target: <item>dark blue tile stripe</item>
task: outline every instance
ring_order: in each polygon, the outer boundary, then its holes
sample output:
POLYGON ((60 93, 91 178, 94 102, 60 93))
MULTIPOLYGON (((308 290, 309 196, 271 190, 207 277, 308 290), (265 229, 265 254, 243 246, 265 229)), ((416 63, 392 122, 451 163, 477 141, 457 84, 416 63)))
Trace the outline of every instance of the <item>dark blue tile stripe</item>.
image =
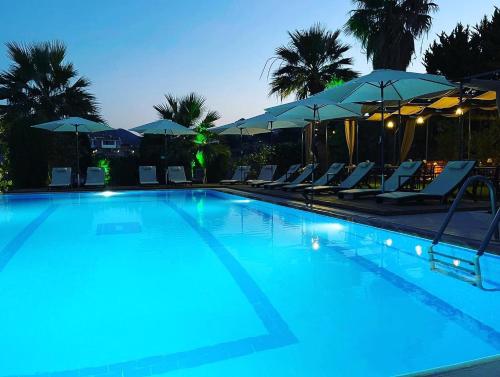
MULTIPOLYGON (((358 255, 345 257, 353 261, 365 269, 375 274, 422 303, 430 307, 441 315, 468 331, 474 336, 479 338, 500 350, 500 333, 492 327, 469 315, 440 298, 415 284, 408 281, 396 274, 380 266, 368 259, 358 255)), ((350 252, 349 249, 339 246, 326 246, 330 249, 334 249, 342 253, 350 252)))
POLYGON ((187 222, 192 229, 196 231, 198 234, 211 249, 225 267, 253 307, 255 311, 270 334, 283 337, 287 339, 287 343, 291 341, 296 341, 296 339, 276 309, 272 305, 267 297, 243 267, 216 237, 208 230, 200 226, 196 220, 185 211, 170 201, 165 203, 187 222))
POLYGON ((0 252, 0 272, 2 271, 15 254, 16 254, 26 241, 47 218, 56 210, 58 206, 53 203, 25 227, 12 239, 4 246, 0 252))

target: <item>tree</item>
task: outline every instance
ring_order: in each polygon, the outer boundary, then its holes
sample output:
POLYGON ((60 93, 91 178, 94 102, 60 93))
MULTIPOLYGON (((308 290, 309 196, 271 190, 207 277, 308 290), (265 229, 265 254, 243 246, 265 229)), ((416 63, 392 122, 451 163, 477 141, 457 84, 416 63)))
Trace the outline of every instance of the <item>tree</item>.
POLYGON ((45 131, 33 129, 29 126, 39 123, 59 119, 65 116, 79 116, 101 122, 98 105, 94 96, 88 92, 89 80, 79 76, 72 63, 66 62, 66 47, 60 42, 45 42, 43 43, 29 44, 7 43, 7 50, 12 63, 9 69, 0 73, 0 100, 5 102, 0 108, 0 114, 7 127, 7 138, 11 167, 10 172, 16 187, 38 187, 46 182, 50 150, 53 158, 57 158, 58 147, 63 147, 66 143, 66 135, 57 136, 50 138, 45 131), (54 140, 62 141, 49 147, 54 140))
MULTIPOLYGON (((289 32, 290 42, 286 45, 278 47, 275 52, 275 56, 269 59, 269 72, 275 63, 279 63, 278 67, 272 74, 269 96, 275 94, 282 99, 294 93, 299 100, 322 91, 333 82, 347 81, 357 77, 358 73, 351 69, 353 62, 352 58, 344 56, 351 47, 340 42, 340 30, 330 31, 318 23, 308 29, 289 32)), ((305 136, 306 143, 305 148, 306 160, 310 158, 312 141, 312 128, 307 126, 305 136)), ((325 162, 326 148, 322 140, 319 140, 317 146, 318 156, 321 162, 325 162)))
POLYGON ((460 23, 448 34, 443 32, 439 35, 437 40, 432 43, 425 53, 423 59, 423 63, 428 73, 440 74, 453 79, 459 79, 467 76, 499 69, 500 67, 500 10, 496 7, 490 20, 486 15, 475 27, 464 26, 460 23))
POLYGON ((182 138, 169 147, 166 158, 169 162, 193 166, 197 164, 205 168, 207 165, 207 156, 211 156, 213 153, 208 153, 211 146, 209 142, 213 135, 208 129, 213 126, 220 117, 219 112, 206 109, 206 99, 203 97, 193 92, 183 97, 176 97, 171 94, 165 94, 166 103, 153 106, 162 119, 169 119, 186 127, 195 128, 198 134, 194 140, 194 144, 182 138))
POLYGON ((274 57, 270 58, 269 70, 271 70, 274 63, 278 62, 279 66, 272 74, 272 79, 270 85, 270 95, 276 94, 282 99, 294 93, 299 100, 324 90, 329 83, 334 80, 342 80, 346 81, 357 77, 358 73, 351 69, 353 62, 351 57, 344 57, 350 47, 339 40, 340 30, 330 31, 318 24, 306 30, 296 30, 288 33, 290 40, 288 44, 277 48, 274 57))
POLYGON ((433 42, 425 53, 423 59, 423 63, 428 73, 439 74, 453 79, 471 75, 477 71, 477 62, 480 52, 480 48, 478 44, 471 41, 471 31, 468 25, 464 27, 460 22, 449 35, 443 32, 439 35, 438 40, 433 42))
POLYGON ((165 95, 166 102, 163 104, 155 105, 154 108, 158 113, 162 119, 169 119, 186 127, 196 127, 203 125, 209 127, 214 125, 214 122, 218 120, 221 116, 215 111, 207 110, 205 104, 207 99, 195 93, 191 93, 183 97, 178 98, 169 93, 165 95))
POLYGON ((420 38, 430 30, 432 23, 432 14, 438 10, 438 5, 428 0, 354 0, 355 9, 350 12, 350 17, 345 26, 345 30, 360 40, 368 60, 372 60, 373 69, 387 69, 406 70, 415 54, 415 40, 420 38))

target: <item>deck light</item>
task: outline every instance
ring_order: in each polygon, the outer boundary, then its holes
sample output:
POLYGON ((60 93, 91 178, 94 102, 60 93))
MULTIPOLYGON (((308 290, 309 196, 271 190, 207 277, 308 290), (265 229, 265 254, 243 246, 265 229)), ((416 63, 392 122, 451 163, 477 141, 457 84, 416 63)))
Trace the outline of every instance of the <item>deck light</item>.
POLYGON ((422 116, 418 116, 420 117, 417 117, 416 123, 420 125, 424 124, 424 118, 422 116))
POLYGON ((385 242, 384 242, 386 246, 391 247, 393 244, 393 240, 391 238, 387 238, 389 239, 385 240, 385 242))

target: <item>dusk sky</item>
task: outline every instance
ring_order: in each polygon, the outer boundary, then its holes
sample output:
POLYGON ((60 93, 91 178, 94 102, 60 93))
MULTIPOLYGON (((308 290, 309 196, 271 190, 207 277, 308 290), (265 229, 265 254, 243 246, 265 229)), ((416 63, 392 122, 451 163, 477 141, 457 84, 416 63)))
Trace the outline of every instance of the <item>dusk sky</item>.
MULTIPOLYGON (((61 40, 68 46, 68 59, 73 62, 80 73, 92 81, 91 89, 101 104, 103 115, 112 127, 130 128, 156 119, 157 115, 151 106, 162 102, 164 92, 180 96, 194 91, 206 97, 209 108, 221 112, 220 124, 262 113, 264 108, 279 103, 277 98, 268 96, 268 82, 265 75, 259 78, 266 60, 273 55, 275 48, 287 42, 287 31, 304 28, 319 22, 331 29, 342 28, 352 7, 351 0, 280 0, 233 1, 227 0, 201 1, 136 0, 28 1, 8 2, 8 12, 3 17, 0 36, 2 45, 10 41, 25 42, 61 40)), ((442 30, 449 32, 459 20, 465 24, 476 24, 485 14, 490 15, 498 1, 486 0, 436 0, 441 10, 435 15, 432 31, 427 38, 417 43, 417 55, 409 70, 422 71, 421 54, 442 30)), ((371 69, 358 42, 344 34, 341 39, 351 45, 350 55, 354 58, 354 69, 367 74, 371 69)), ((8 69, 9 62, 3 45, 0 54, 0 70, 8 69)))

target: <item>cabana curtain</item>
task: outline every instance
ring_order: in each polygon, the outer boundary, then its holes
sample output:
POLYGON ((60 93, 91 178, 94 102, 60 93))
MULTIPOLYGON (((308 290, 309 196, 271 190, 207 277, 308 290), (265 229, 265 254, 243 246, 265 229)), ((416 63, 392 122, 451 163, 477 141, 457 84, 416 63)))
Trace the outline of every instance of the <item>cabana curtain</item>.
POLYGON ((400 161, 405 161, 408 154, 411 148, 414 138, 416 123, 416 119, 414 118, 409 118, 406 122, 405 126, 405 130, 401 146, 400 155, 400 161))
POLYGON ((349 157, 349 165, 352 166, 353 160, 354 149, 355 147, 359 147, 355 145, 356 137, 356 121, 347 119, 344 121, 345 129, 345 134, 349 157))

